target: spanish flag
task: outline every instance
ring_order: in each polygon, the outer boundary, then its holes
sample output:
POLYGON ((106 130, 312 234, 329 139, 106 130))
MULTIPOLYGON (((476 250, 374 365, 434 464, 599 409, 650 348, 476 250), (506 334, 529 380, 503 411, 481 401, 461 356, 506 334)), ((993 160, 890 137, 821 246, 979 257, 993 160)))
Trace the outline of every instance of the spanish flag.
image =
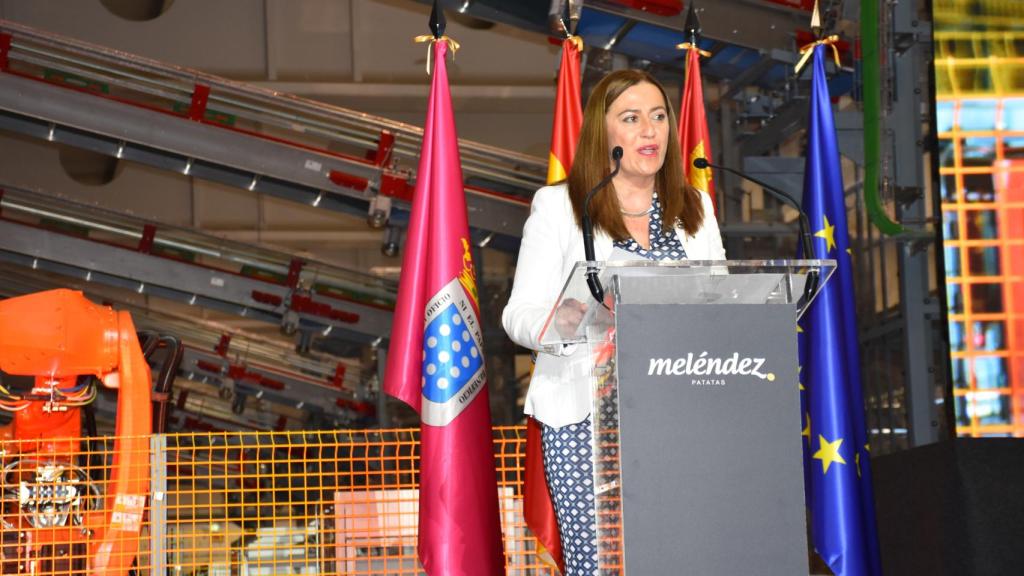
POLYGON ((542 451, 541 424, 531 417, 527 416, 527 433, 523 488, 524 516, 528 527, 534 534, 538 542, 537 554, 544 563, 557 567, 564 574, 564 560, 562 555, 559 528, 545 474, 542 451))
POLYGON ((709 55, 693 44, 686 43, 679 46, 688 51, 684 89, 680 106, 679 129, 680 144, 684 169, 688 181, 692 186, 709 194, 714 203, 715 199, 711 168, 700 169, 693 167, 693 161, 698 158, 704 158, 709 162, 713 162, 705 110, 699 59, 701 55, 709 55))
POLYGON ((563 41, 557 89, 552 138, 549 160, 547 183, 551 184, 565 180, 568 176, 576 149, 578 138, 582 123, 580 60, 582 41, 578 36, 571 36, 563 41))
MULTIPOLYGON (((582 41, 578 36, 571 36, 563 41, 557 89, 547 183, 551 184, 566 180, 572 164, 582 123, 580 60, 582 41)), ((544 562, 556 566, 564 573, 564 568, 558 524, 546 479, 543 463, 541 436, 541 424, 528 416, 523 494, 524 500, 524 514, 527 525, 538 539, 538 554, 544 562)))

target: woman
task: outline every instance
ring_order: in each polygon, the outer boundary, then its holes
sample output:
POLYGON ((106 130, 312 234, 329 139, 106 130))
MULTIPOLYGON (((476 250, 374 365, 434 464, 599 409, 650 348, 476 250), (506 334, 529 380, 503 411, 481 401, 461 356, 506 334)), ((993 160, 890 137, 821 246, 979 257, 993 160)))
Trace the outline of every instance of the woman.
MULTIPOLYGON (((725 259, 725 255, 709 195, 685 183, 675 118, 663 88, 652 76, 640 70, 623 70, 610 73, 593 89, 586 106, 576 156, 567 182, 542 188, 536 192, 524 229, 513 289, 501 321, 513 342, 533 350, 540 350, 541 330, 574 264, 585 259, 580 225, 585 194, 612 170, 611 151, 616 146, 622 147, 621 169, 609 186, 594 196, 590 208, 595 230, 595 259, 607 261, 615 249, 627 251, 632 259, 725 259)), ((589 360, 583 350, 567 347, 558 355, 539 352, 524 411, 541 422, 545 469, 560 528, 567 576, 594 574, 598 566, 592 477, 590 413, 592 403, 589 360)), ((578 302, 565 304, 558 313, 560 323, 577 324, 586 306, 578 302)))

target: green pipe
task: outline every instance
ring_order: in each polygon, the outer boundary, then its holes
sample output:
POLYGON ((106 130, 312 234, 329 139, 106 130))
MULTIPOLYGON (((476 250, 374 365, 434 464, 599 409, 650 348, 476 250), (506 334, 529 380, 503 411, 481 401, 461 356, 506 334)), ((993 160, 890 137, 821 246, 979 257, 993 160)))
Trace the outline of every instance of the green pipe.
POLYGON ((890 235, 904 234, 906 231, 902 225, 891 220, 883 208, 879 194, 880 117, 881 113, 881 89, 878 29, 879 18, 878 7, 880 0, 860 0, 860 15, 863 115, 864 159, 865 172, 863 185, 865 205, 870 220, 883 234, 890 235))

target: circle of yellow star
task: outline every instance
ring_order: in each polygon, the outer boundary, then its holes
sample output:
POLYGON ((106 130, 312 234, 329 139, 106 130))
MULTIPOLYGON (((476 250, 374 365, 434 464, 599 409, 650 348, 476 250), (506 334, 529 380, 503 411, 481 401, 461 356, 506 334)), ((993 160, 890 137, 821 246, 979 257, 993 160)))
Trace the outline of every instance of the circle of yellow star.
POLYGON ((830 467, 833 463, 844 464, 848 464, 840 453, 840 447, 844 439, 840 438, 832 442, 828 442, 824 436, 819 433, 819 448, 812 458, 821 460, 822 464, 823 474, 827 474, 830 467))
POLYGON ((807 438, 809 444, 811 440, 810 436, 811 434, 810 430, 811 424, 809 412, 805 412, 806 424, 801 433, 801 437, 802 436, 807 438))
POLYGON ((829 223, 827 216, 823 215, 823 228, 815 233, 814 236, 825 239, 826 243, 826 251, 827 253, 836 248, 836 243, 834 237, 835 231, 835 227, 829 223))

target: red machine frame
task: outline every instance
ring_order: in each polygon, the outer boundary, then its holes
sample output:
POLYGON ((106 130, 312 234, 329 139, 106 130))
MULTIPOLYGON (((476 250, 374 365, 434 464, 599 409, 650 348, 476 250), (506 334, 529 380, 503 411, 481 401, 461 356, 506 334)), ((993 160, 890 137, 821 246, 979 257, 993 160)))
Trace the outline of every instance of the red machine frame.
POLYGON ((13 544, 5 538, 2 560, 5 574, 10 563, 16 563, 16 573, 81 573, 69 563, 78 558, 84 573, 107 576, 126 576, 137 558, 150 481, 151 375, 129 313, 90 303, 79 291, 60 289, 0 301, 0 368, 5 374, 35 377, 31 394, 4 400, 3 407, 15 412, 14 422, 0 431, 6 449, 1 452, 3 496, 0 517, 4 533, 18 535, 13 544), (95 376, 105 387, 119 389, 114 452, 103 491, 75 461, 81 452, 81 405, 90 400, 82 395, 97 393, 93 387, 78 380, 82 376, 95 376))

